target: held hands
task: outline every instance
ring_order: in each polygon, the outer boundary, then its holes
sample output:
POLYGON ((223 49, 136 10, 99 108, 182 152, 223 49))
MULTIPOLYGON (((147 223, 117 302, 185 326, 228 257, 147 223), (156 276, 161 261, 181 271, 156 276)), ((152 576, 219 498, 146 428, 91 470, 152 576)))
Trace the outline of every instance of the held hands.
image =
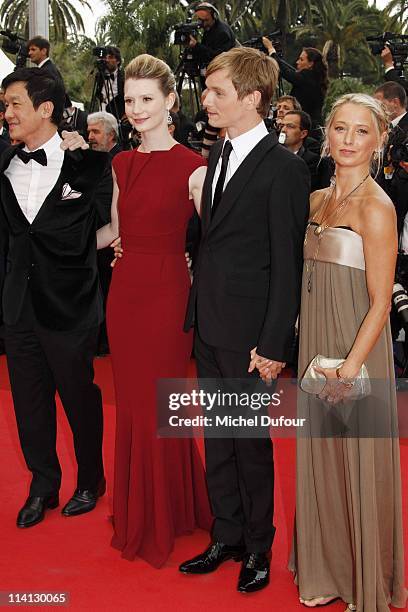
POLYGON ((78 149, 82 149, 84 150, 89 149, 89 145, 84 139, 77 131, 71 132, 64 130, 61 135, 62 136, 61 149, 65 150, 69 149, 71 151, 78 149))
POLYGON ((110 245, 110 247, 114 249, 114 259, 110 264, 112 268, 116 265, 118 259, 122 258, 123 254, 123 250, 121 246, 121 238, 119 237, 113 241, 110 245))
POLYGON ((250 353, 251 358, 248 370, 248 372, 252 372, 256 368, 258 369, 261 379, 268 385, 270 385, 272 380, 276 379, 286 365, 286 362, 280 362, 268 359, 257 354, 256 350, 256 346, 250 353))
POLYGON ((190 36, 190 40, 188 44, 189 47, 194 48, 197 44, 198 41, 191 35, 190 36))

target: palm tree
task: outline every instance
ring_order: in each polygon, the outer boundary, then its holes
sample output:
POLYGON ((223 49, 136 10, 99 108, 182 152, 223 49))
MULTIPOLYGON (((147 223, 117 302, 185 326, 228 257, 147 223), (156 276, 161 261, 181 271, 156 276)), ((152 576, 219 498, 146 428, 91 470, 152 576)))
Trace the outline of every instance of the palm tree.
MULTIPOLYGON (((69 35, 76 37, 78 33, 84 31, 84 24, 81 15, 71 0, 48 0, 50 13, 50 29, 51 33, 50 38, 54 41, 65 41, 69 35)), ((16 31, 28 38, 28 0, 3 0, 0 10, 0 19, 4 28, 16 31)), ((92 10, 88 0, 76 0, 82 7, 86 7, 92 10)))
POLYGON ((384 10, 384 13, 387 19, 386 28, 397 33, 402 33, 406 32, 408 25, 408 0, 390 0, 384 10))
POLYGON ((367 0, 351 0, 347 2, 332 0, 320 0, 317 5, 312 6, 311 15, 311 23, 295 27, 294 29, 298 37, 305 36, 313 36, 316 40, 316 44, 323 48, 324 52, 328 59, 330 76, 335 77, 342 73, 347 50, 354 48, 358 45, 364 60, 373 63, 374 61, 365 41, 365 37, 370 24, 370 15, 361 13, 367 8, 367 0))

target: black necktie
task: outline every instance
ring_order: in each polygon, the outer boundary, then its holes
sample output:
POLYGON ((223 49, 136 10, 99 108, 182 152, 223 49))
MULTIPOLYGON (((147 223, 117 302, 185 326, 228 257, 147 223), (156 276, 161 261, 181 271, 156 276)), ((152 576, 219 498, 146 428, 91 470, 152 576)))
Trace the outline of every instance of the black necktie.
POLYGON ((223 191, 229 159, 229 157, 233 148, 230 140, 226 140, 223 148, 221 168, 214 193, 213 202, 211 212, 211 216, 213 217, 220 203, 222 197, 223 191))
POLYGON ((44 149, 39 149, 35 151, 31 152, 27 152, 20 148, 16 148, 16 154, 26 165, 31 159, 42 165, 47 167, 47 157, 44 149))

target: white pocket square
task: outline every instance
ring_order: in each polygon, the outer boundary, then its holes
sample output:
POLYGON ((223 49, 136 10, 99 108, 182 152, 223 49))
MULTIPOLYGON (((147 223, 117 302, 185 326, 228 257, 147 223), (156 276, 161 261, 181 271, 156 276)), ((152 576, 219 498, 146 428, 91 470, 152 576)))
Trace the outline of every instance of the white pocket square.
POLYGON ((82 193, 74 190, 71 187, 67 182, 63 186, 62 191, 61 200, 65 200, 76 199, 82 196, 82 193))

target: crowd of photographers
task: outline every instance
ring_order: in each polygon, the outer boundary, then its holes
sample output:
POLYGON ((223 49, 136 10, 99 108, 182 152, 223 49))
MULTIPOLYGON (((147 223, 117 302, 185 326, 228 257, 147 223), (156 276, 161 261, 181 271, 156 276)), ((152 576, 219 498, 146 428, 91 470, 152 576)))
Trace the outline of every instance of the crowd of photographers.
MULTIPOLYGON (((301 52, 294 67, 283 59, 275 34, 252 39, 246 43, 265 51, 278 62, 281 78, 292 85, 290 94, 283 94, 282 87, 266 122, 268 130, 276 130, 281 144, 303 159, 310 172, 312 190, 328 187, 335 169, 329 158, 320 158, 323 119, 322 112, 328 85, 327 66, 322 54, 317 49, 306 47, 301 52)), ((381 56, 384 67, 384 83, 373 92, 373 96, 382 101, 388 110, 390 119, 388 144, 384 153, 384 163, 377 179, 394 203, 398 219, 399 253, 396 275, 396 287, 392 323, 394 339, 401 338, 401 329, 408 331, 408 183, 408 125, 407 98, 408 82, 403 75, 404 47, 399 38, 392 45, 387 42, 394 35, 387 33, 369 41, 373 53, 381 56)), ((90 108, 99 110, 89 114, 74 106, 67 92, 63 122, 60 128, 79 132, 88 140, 90 147, 96 150, 109 152, 111 159, 123 148, 137 147, 138 137, 126 122, 124 99, 124 75, 120 50, 113 46, 95 48, 94 86, 90 108)), ((194 8, 195 19, 176 27, 175 42, 188 50, 190 66, 187 73, 191 80, 199 82, 205 96, 205 68, 214 57, 238 44, 230 26, 221 20, 217 10, 212 4, 203 1, 194 8), (196 68, 191 72, 191 63, 196 68)), ((211 126, 204 111, 199 109, 195 116, 190 118, 183 114, 178 96, 170 115, 169 128, 175 139, 207 156, 212 145, 223 133, 211 126)), ((35 37, 26 43, 9 32, 2 32, 9 42, 9 50, 16 54, 16 65, 22 65, 28 59, 40 68, 61 79, 61 74, 50 58, 50 42, 42 37, 35 37)), ((112 178, 107 175, 98 208, 99 227, 109 221, 112 178)), ((108 249, 98 254, 101 282, 105 297, 109 287, 111 254, 108 249)), ((0 95, 0 153, 10 142, 4 117, 5 107, 0 95)), ((199 221, 197 217, 191 221, 187 239, 188 250, 194 254, 199 232, 199 221)), ((101 330, 98 354, 109 352, 105 327, 101 330)), ((401 367, 408 363, 408 349, 398 356, 401 367)), ((177 89, 181 94, 183 82, 177 89)), ((408 346, 408 341, 400 345, 408 346)))

